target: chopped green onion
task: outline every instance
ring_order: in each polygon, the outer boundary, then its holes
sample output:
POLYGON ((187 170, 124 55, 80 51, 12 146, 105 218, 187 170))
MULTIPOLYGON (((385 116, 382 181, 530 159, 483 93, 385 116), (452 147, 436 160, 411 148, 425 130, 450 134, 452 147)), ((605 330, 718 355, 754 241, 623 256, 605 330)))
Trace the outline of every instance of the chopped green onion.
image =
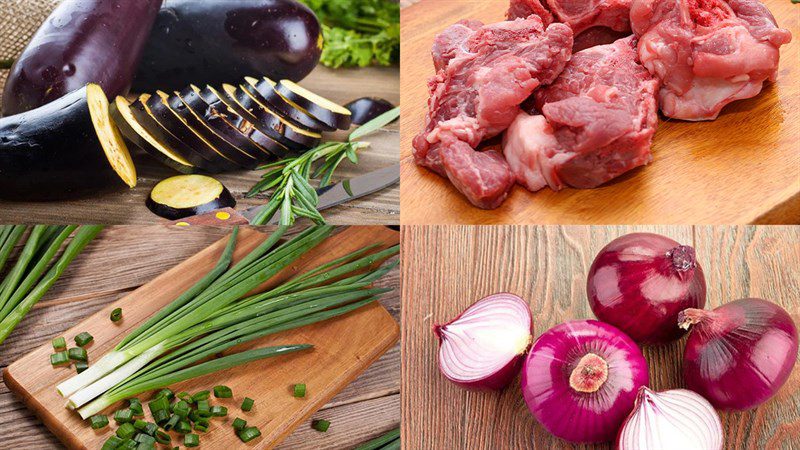
POLYGON ((201 417, 196 409, 192 409, 189 414, 188 418, 191 422, 195 422, 201 419, 201 417))
POLYGON ((135 435, 137 431, 131 423, 124 423, 117 429, 116 434, 117 436, 123 439, 130 439, 135 435))
POLYGON ((205 420, 200 420, 194 423, 194 430, 202 432, 207 432, 207 431, 209 427, 209 423, 208 421, 204 419, 205 420))
POLYGON ((294 397, 298 398, 302 398, 305 397, 306 393, 306 385, 304 384, 295 384, 293 389, 293 393, 294 397))
POLYGON ((100 450, 114 450, 118 448, 122 445, 125 440, 116 436, 112 436, 106 440, 100 450))
POLYGON ((329 421, 323 419, 319 419, 317 420, 313 420, 312 423, 312 428, 316 430, 321 432, 325 432, 329 429, 330 423, 329 421))
POLYGON ((129 409, 122 409, 114 412, 114 419, 116 423, 120 424, 129 423, 133 422, 133 412, 129 409))
POLYGON ((69 359, 77 361, 84 361, 84 362, 88 360, 88 356, 86 350, 80 347, 73 347, 68 350, 69 359))
POLYGON ((246 397, 243 401, 241 407, 242 411, 248 412, 252 409, 254 405, 254 401, 252 398, 246 397))
POLYGON ((157 395, 153 401, 148 402, 148 406, 150 410, 153 414, 157 411, 168 410, 169 406, 169 400, 165 396, 157 395))
POLYGON ((118 449, 121 450, 136 449, 138 450, 139 447, 139 443, 133 439, 126 439, 118 449))
POLYGON ((208 400, 210 397, 210 391, 206 390, 198 392, 196 394, 192 395, 192 399, 194 402, 198 402, 202 400, 208 400))
POLYGON ((140 431, 143 431, 147 425, 148 422, 142 419, 138 419, 133 422, 134 428, 140 431))
POLYGON ((244 429, 247 425, 247 421, 237 417, 233 422, 233 427, 236 431, 240 431, 244 429))
POLYGON ((158 410, 151 415, 153 415, 153 419, 157 424, 161 425, 168 421, 170 417, 169 411, 167 410, 158 410))
POLYGON ((227 407, 216 405, 211 407, 211 415, 214 417, 223 417, 227 415, 228 411, 227 407))
POLYGON ((158 425, 154 423, 148 422, 142 432, 146 433, 147 435, 154 436, 155 434, 158 430, 158 425))
POLYGON ((99 414, 91 417, 90 418, 91 429, 100 429, 105 427, 109 425, 109 421, 106 415, 99 414))
POLYGON ((139 433, 135 438, 135 441, 139 442, 141 444, 145 444, 149 446, 153 446, 156 442, 155 438, 152 436, 148 434, 143 433, 139 433))
POLYGON ((59 337, 52 340, 52 344, 55 351, 60 351, 66 350, 66 341, 64 337, 59 337))
POLYGON ((128 399, 129 404, 129 408, 133 413, 134 417, 140 417, 144 415, 143 407, 139 399, 135 397, 128 399))
POLYGON ((260 436, 261 436, 260 430, 255 427, 247 427, 240 431, 239 431, 238 435, 242 442, 248 442, 260 436))
POLYGON ((70 362, 67 352, 58 352, 50 355, 50 361, 51 365, 56 366, 67 364, 70 362))
POLYGON ((174 414, 182 418, 187 417, 190 411, 189 405, 185 400, 181 400, 176 402, 173 408, 174 414))
POLYGON ((227 386, 222 385, 218 385, 213 388, 215 398, 232 398, 233 394, 231 388, 227 386))
POLYGON ((117 322, 122 319, 122 309, 120 308, 116 308, 111 312, 110 319, 113 322, 117 322))
POLYGON ((211 417, 211 413, 210 406, 208 400, 201 400, 197 402, 197 408, 198 416, 203 417, 211 417))
POLYGON ((162 389, 156 396, 156 398, 160 397, 164 397, 166 398, 168 402, 173 400, 175 398, 175 394, 169 389, 162 389))
POLYGON ((182 420, 178 422, 174 429, 177 433, 184 434, 186 434, 192 431, 191 423, 185 420, 182 420))
POLYGON ((191 433, 185 435, 184 440, 184 446, 189 447, 195 447, 199 446, 199 435, 191 433))
POLYGON ((83 347, 90 343, 93 339, 93 337, 90 333, 86 332, 83 332, 77 335, 76 335, 74 339, 76 343, 79 347, 83 347))
POLYGON ((87 362, 81 361, 77 361, 75 365, 76 371, 77 373, 81 373, 89 368, 89 366, 87 362))
POLYGON ((155 439, 158 443, 163 444, 169 444, 171 441, 171 436, 168 434, 159 430, 160 431, 156 431, 155 435, 155 439))
POLYGON ((181 417, 176 414, 171 416, 169 420, 163 425, 163 429, 167 431, 169 431, 175 427, 181 419, 181 417))
POLYGON ((176 397, 182 400, 188 404, 193 404, 194 402, 191 395, 187 392, 182 392, 176 395, 176 397))

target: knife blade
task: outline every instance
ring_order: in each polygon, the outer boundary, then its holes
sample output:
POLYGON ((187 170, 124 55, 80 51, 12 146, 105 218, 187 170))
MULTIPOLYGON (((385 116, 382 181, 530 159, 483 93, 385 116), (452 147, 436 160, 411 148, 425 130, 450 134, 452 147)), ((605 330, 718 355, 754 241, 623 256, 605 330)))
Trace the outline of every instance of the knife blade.
MULTIPOLYGON (((391 166, 376 170, 363 175, 341 181, 316 190, 319 198, 317 209, 320 211, 379 191, 395 184, 400 181, 400 168, 399 163, 391 166)), ((267 205, 260 205, 241 211, 242 215, 250 221, 267 205)), ((278 224, 280 215, 276 214, 266 224, 271 225, 278 224)))

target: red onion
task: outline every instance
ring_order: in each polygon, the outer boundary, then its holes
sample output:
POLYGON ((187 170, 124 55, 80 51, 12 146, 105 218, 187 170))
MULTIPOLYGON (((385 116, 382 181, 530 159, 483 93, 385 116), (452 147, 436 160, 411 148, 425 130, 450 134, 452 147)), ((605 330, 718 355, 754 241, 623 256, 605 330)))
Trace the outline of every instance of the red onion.
POLYGON ((694 249, 660 235, 648 233, 634 233, 617 238, 604 247, 596 257, 590 269, 587 282, 587 290, 590 306, 597 318, 620 329, 637 342, 647 344, 661 344, 680 338, 686 332, 675 325, 679 312, 688 308, 704 308, 706 300, 706 288, 703 272, 696 260, 694 249))
POLYGON ((557 325, 540 336, 533 345, 523 366, 521 382, 525 401, 535 418, 553 435, 572 442, 597 442, 612 441, 624 419, 632 409, 639 388, 648 383, 648 366, 640 350, 630 338, 613 326, 594 320, 578 320, 557 325))
POLYGON ((626 419, 617 437, 616 450, 652 450, 670 448, 685 450, 721 450, 723 446, 723 431, 719 416, 710 403, 697 393, 683 389, 677 389, 660 392, 655 392, 643 386, 638 393, 633 411, 626 419))
POLYGON ((679 321, 681 327, 686 328, 692 327, 684 352, 683 371, 687 387, 705 397, 717 408, 743 410, 758 406, 772 397, 788 379, 797 358, 798 348, 798 336, 796 327, 788 313, 780 306, 762 299, 748 298, 727 303, 713 310, 689 309, 680 314, 679 321))
POLYGON ((528 304, 519 297, 508 293, 497 293, 481 299, 445 325, 435 325, 434 332, 440 340, 439 353, 439 364, 441 373, 449 380, 464 387, 472 389, 500 389, 506 386, 519 372, 522 359, 532 340, 532 317, 528 304))

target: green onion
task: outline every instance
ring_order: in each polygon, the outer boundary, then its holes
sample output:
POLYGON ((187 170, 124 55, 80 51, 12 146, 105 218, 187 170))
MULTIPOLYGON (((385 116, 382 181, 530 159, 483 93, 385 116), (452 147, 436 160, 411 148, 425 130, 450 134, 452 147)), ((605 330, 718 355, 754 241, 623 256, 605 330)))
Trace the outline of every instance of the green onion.
POLYGON ((90 333, 86 332, 82 332, 77 335, 76 335, 74 339, 76 343, 79 347, 84 347, 93 340, 93 336, 90 333))
POLYGON ((153 446, 156 442, 155 438, 153 436, 143 433, 141 433, 136 436, 135 441, 139 442, 140 444, 144 444, 148 446, 153 446))
POLYGON ((122 409, 114 412, 114 419, 116 423, 121 424, 133 422, 133 412, 129 409, 122 409))
POLYGON ((247 427, 240 431, 239 431, 238 435, 241 441, 246 443, 262 435, 259 429, 255 427, 247 427))
POLYGON ((125 440, 116 436, 112 436, 106 440, 100 450, 114 450, 118 448, 122 445, 125 440))
POLYGON ((209 417, 211 416, 210 405, 208 401, 209 400, 201 400, 197 402, 197 411, 199 416, 202 417, 209 417))
POLYGON ((77 361, 87 361, 88 359, 87 353, 85 349, 78 347, 73 347, 68 350, 69 359, 77 361))
POLYGON ((189 447, 195 447, 199 446, 199 435, 191 433, 185 435, 184 440, 184 446, 189 447))
POLYGON ((254 400, 248 397, 246 397, 243 401, 241 407, 242 411, 249 412, 253 408, 254 404, 254 400))
POLYGON ((218 385, 213 388, 215 398, 232 398, 233 396, 232 389, 227 386, 222 385, 218 385))
POLYGON ((396 441, 399 443, 400 435, 400 428, 396 428, 383 435, 358 446, 353 450, 373 450, 384 449, 386 445, 396 441))
POLYGON ((306 393, 306 385, 304 384, 295 384, 293 388, 293 393, 294 397, 299 398, 305 397, 306 393))
POLYGON ((148 406, 152 414, 156 412, 164 410, 168 410, 169 406, 169 399, 165 396, 157 395, 152 401, 148 403, 148 406))
POLYGON ((94 416, 90 417, 91 428, 96 429, 100 429, 105 427, 109 425, 109 421, 106 415, 99 414, 94 416))
POLYGON ((228 411, 227 407, 216 405, 211 407, 211 413, 213 417, 223 417, 227 415, 228 411))
POLYGON ((181 400, 177 402, 176 401, 173 411, 176 416, 183 418, 187 417, 190 411, 189 405, 185 400, 181 400))
POLYGON ((208 400, 210 397, 210 392, 207 390, 203 391, 202 391, 195 393, 197 394, 192 395, 192 398, 193 402, 198 402, 202 400, 208 400))
POLYGON ((166 398, 168 402, 173 400, 175 397, 174 392, 169 389, 163 389, 155 396, 158 397, 164 397, 166 398))
POLYGON ((133 439, 127 439, 117 448, 120 450, 136 449, 138 450, 140 444, 133 439))
POLYGON ((163 426, 164 430, 168 431, 174 428, 178 423, 181 419, 181 416, 174 414, 169 419, 163 426))
POLYGON ((168 434, 164 432, 160 431, 156 431, 155 435, 155 439, 158 443, 163 444, 169 444, 171 441, 171 436, 168 434))
POLYGON ((70 362, 67 352, 59 352, 50 355, 50 361, 51 365, 56 366, 66 364, 70 362))
POLYGON ((244 429, 246 427, 247 423, 246 421, 242 419, 237 417, 233 422, 232 426, 236 431, 240 431, 244 429))
POLYGON ((330 423, 329 421, 323 419, 319 419, 317 420, 313 420, 311 425, 313 429, 314 429, 321 432, 325 432, 329 429, 330 423))
POLYGON ((110 320, 113 322, 117 322, 121 320, 122 318, 122 309, 120 308, 116 308, 111 312, 110 316, 110 320))
POLYGON ((117 429, 116 434, 117 436, 123 439, 129 439, 133 437, 136 433, 136 429, 134 427, 131 423, 124 423, 117 429))
POLYGON ((83 361, 77 361, 75 364, 76 371, 77 373, 81 373, 86 370, 87 370, 89 366, 87 362, 83 361))
POLYGON ((191 395, 187 392, 182 392, 178 394, 175 396, 188 404, 193 404, 194 402, 191 395))
POLYGON ((194 430, 202 432, 207 432, 207 431, 209 427, 209 423, 207 419, 202 419, 194 423, 194 430))
POLYGON ((143 407, 139 399, 134 397, 129 399, 128 398, 129 408, 132 411, 134 416, 139 417, 144 415, 143 407))
POLYGON ((133 422, 134 428, 140 431, 144 430, 148 423, 148 422, 142 419, 138 419, 133 422))
POLYGON ((192 430, 191 424, 188 421, 182 420, 177 423, 174 429, 177 433, 184 434, 190 433, 192 430))
POLYGON ((143 432, 147 434, 147 435, 154 436, 157 431, 158 431, 158 426, 157 424, 148 422, 145 426, 145 428, 141 431, 143 432))
POLYGON ((61 351, 66 350, 67 344, 66 346, 66 341, 64 337, 59 337, 52 340, 52 345, 55 351, 61 351))

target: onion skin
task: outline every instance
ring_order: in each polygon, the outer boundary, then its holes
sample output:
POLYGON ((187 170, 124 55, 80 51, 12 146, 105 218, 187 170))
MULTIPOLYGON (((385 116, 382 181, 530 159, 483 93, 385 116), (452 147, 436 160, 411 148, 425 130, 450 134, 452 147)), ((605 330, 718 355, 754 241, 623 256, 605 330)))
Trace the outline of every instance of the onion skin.
POLYGON ((679 319, 682 327, 692 327, 684 350, 683 371, 687 387, 703 396, 719 409, 746 410, 756 407, 773 397, 787 380, 796 362, 798 351, 798 336, 796 326, 787 312, 779 306, 763 299, 747 298, 725 304, 711 311, 703 310, 688 310, 682 313, 679 319))
POLYGON ((635 342, 615 327, 595 320, 576 320, 557 325, 540 336, 534 343, 523 366, 521 382, 524 398, 532 414, 551 434, 568 441, 577 443, 606 442, 614 440, 620 426, 633 407, 639 388, 646 385, 649 379, 647 362, 635 342), (608 365, 607 380, 593 392, 579 392, 571 386, 570 379, 579 361, 592 354, 601 357, 608 365))
POLYGON ((697 393, 683 389, 677 389, 660 392, 655 392, 643 386, 639 391, 633 411, 626 419, 617 436, 616 450, 660 450, 665 448, 665 443, 669 443, 670 448, 685 450, 722 450, 724 441, 722 426, 719 416, 710 403, 697 393))
POLYGON ((518 374, 525 354, 532 340, 533 324, 531 313, 528 304, 518 296, 508 293, 500 293, 487 296, 475 303, 445 325, 435 325, 433 331, 439 339, 439 360, 440 372, 450 381, 464 388, 472 390, 499 390, 508 385, 518 374), (457 330, 464 323, 475 329, 478 324, 486 323, 485 330, 499 334, 516 325, 521 334, 527 334, 527 340, 521 348, 509 355, 502 355, 495 360, 496 368, 488 367, 493 361, 485 357, 498 355, 484 349, 488 343, 475 341, 457 330), (501 319, 493 318, 492 322, 485 321, 488 314, 499 304, 505 304, 504 308, 505 316, 501 319), (463 372, 465 368, 477 375, 466 376, 463 372))
POLYGON ((634 233, 617 238, 604 247, 597 255, 589 271, 587 282, 587 294, 590 306, 597 318, 620 329, 639 344, 661 344, 673 341, 684 335, 685 331, 675 325, 679 312, 688 308, 704 308, 706 301, 706 284, 702 269, 696 261, 694 249, 663 236, 650 233, 634 233))

